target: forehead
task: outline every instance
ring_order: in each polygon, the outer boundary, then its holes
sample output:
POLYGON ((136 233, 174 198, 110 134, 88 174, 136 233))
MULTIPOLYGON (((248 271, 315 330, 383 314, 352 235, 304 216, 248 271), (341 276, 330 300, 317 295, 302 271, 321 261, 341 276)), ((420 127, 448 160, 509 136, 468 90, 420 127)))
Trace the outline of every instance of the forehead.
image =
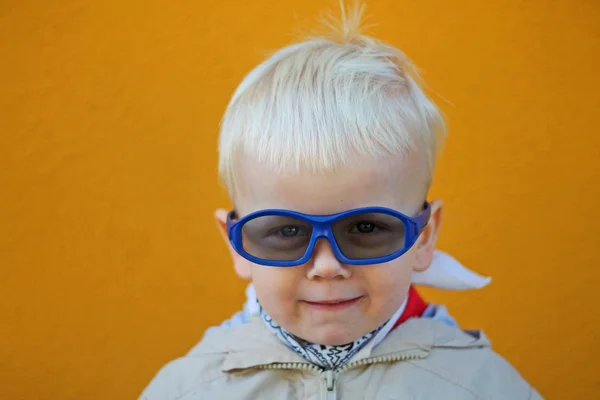
POLYGON ((240 161, 239 183, 238 191, 233 200, 240 216, 259 210, 276 208, 292 210, 304 213, 318 215, 331 214, 359 207, 380 206, 387 207, 410 213, 419 208, 425 199, 429 184, 428 173, 420 154, 409 154, 405 156, 391 156, 376 160, 370 159, 356 160, 350 167, 321 173, 303 173, 283 174, 266 167, 249 158, 240 161))

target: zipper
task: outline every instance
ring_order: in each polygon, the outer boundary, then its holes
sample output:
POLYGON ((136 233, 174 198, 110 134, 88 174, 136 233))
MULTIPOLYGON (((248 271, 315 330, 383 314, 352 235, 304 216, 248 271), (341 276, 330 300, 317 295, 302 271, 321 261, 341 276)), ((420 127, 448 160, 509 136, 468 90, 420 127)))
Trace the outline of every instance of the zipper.
POLYGON ((419 359, 427 358, 429 352, 426 350, 420 350, 419 352, 399 353, 385 355, 354 361, 334 370, 330 369, 326 370, 322 368, 309 363, 296 362, 290 363, 279 363, 256 366, 260 369, 293 369, 313 372, 317 374, 321 374, 325 373, 324 379, 326 392, 324 397, 328 400, 337 400, 337 390, 336 379, 342 373, 357 367, 381 363, 386 363, 419 359))
POLYGON ((335 381, 336 375, 335 377, 336 373, 335 371, 330 369, 331 370, 326 370, 325 382, 326 384, 326 396, 327 400, 337 400, 336 379, 335 381))
POLYGON ((369 358, 358 360, 347 364, 337 369, 336 372, 339 374, 346 371, 357 367, 380 363, 386 363, 402 361, 406 361, 425 358, 428 356, 429 352, 425 350, 422 350, 418 352, 404 353, 398 353, 385 355, 369 358))
POLYGON ((325 370, 319 367, 309 363, 297 362, 293 362, 289 363, 278 363, 263 365, 259 365, 255 368, 262 369, 293 369, 298 370, 309 371, 317 373, 321 373, 325 370))

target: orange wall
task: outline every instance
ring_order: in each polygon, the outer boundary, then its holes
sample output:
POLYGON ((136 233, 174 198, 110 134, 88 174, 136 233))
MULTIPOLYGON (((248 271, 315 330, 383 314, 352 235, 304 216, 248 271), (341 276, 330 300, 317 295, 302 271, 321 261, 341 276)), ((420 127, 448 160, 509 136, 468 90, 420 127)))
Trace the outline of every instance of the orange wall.
MULTIPOLYGON (((236 84, 267 52, 290 42, 294 34, 311 29, 323 1, 63 1, 3 0, 0 9, 0 399, 133 399, 163 363, 183 353, 199 339, 207 326, 218 323, 242 305, 244 283, 236 279, 212 219, 212 209, 228 204, 216 181, 216 144, 219 119, 236 84)), ((370 0, 373 33, 404 49, 415 60, 449 119, 450 138, 438 170, 434 193, 448 202, 441 246, 470 266, 495 278, 491 288, 466 294, 426 290, 429 299, 446 302, 465 327, 484 327, 498 349, 550 399, 592 399, 600 392, 599 310, 600 176, 598 118, 600 107, 600 3, 595 1, 438 1, 370 0)))

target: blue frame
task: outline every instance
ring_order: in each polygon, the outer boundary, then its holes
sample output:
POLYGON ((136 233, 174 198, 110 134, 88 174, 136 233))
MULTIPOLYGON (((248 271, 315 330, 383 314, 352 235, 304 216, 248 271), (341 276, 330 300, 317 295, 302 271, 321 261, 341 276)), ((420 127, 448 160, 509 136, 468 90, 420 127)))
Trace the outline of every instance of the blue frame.
POLYGON ((337 259, 342 263, 352 265, 367 265, 384 263, 399 257, 405 253, 412 247, 427 224, 431 214, 430 204, 426 201, 423 211, 415 217, 410 217, 395 210, 383 207, 366 207, 354 209, 335 214, 325 215, 310 215, 282 209, 270 209, 254 212, 238 220, 234 220, 236 211, 229 212, 227 219, 227 231, 230 242, 235 251, 244 258, 254 263, 266 266, 279 267, 293 267, 307 263, 312 256, 317 240, 323 238, 327 239, 337 259), (332 232, 331 225, 338 220, 356 214, 377 212, 394 216, 403 221, 405 228, 405 243, 402 249, 383 257, 364 259, 351 259, 344 256, 339 247, 332 232), (266 215, 272 215, 292 217, 311 223, 313 227, 312 235, 305 253, 300 259, 288 261, 267 260, 256 257, 248 253, 243 249, 242 240, 242 227, 247 221, 266 215))

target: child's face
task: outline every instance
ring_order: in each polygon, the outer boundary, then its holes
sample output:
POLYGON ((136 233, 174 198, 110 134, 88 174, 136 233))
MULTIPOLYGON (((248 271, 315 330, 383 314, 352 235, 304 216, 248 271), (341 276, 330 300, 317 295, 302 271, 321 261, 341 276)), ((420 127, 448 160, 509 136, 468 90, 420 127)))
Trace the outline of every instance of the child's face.
MULTIPOLYGON (((259 300, 266 312, 283 327, 297 336, 315 343, 337 345, 348 343, 375 329, 387 321, 401 305, 407 293, 413 270, 425 270, 430 264, 438 232, 441 215, 441 203, 435 200, 432 204, 432 216, 428 225, 413 247, 402 256, 384 264, 353 266, 342 264, 336 259, 327 240, 320 239, 309 262, 300 266, 283 268, 257 265, 243 258, 231 249, 236 270, 241 277, 252 280, 259 300), (325 304, 341 300, 350 300, 336 305, 325 304)), ((428 187, 428 179, 423 159, 414 155, 357 163, 361 168, 320 175, 310 174, 299 174, 291 176, 280 176, 247 159, 242 162, 238 194, 235 199, 236 211, 240 217, 262 209, 285 209, 313 215, 326 215, 360 207, 381 206, 394 209, 411 216, 417 215, 422 209, 428 187)), ((223 228, 227 211, 219 209, 216 216, 223 228)))

